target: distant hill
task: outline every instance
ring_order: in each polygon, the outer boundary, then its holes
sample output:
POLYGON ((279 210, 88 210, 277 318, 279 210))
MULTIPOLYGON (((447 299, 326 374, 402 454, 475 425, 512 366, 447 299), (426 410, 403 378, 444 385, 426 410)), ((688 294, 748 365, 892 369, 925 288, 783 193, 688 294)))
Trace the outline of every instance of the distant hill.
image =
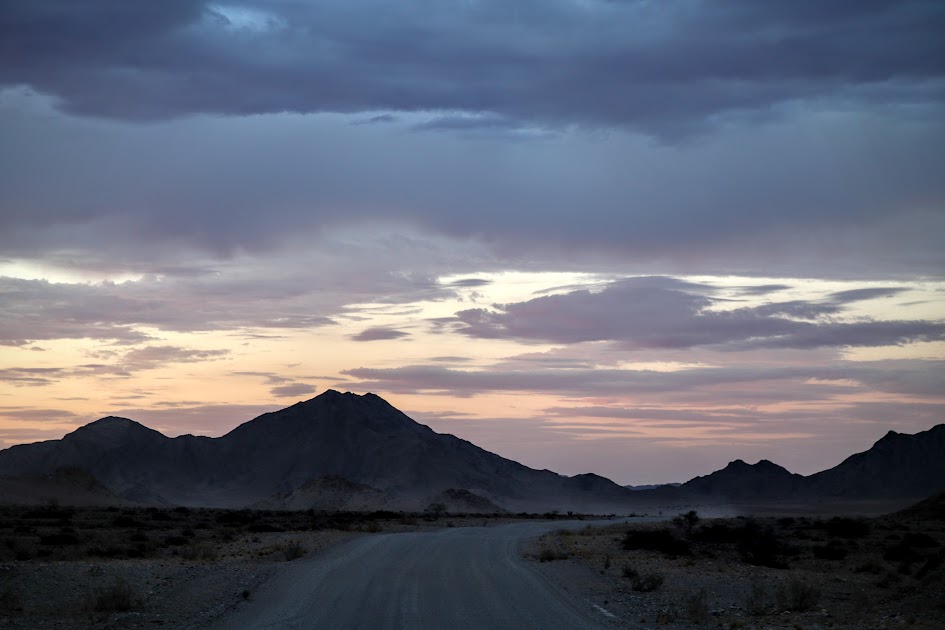
POLYGON ((805 477, 793 473, 767 460, 762 460, 752 466, 741 460, 734 460, 723 469, 704 476, 697 477, 678 487, 679 494, 690 494, 723 497, 730 500, 758 500, 767 499, 774 496, 784 498, 795 497, 805 481, 805 477))
POLYGON ((58 440, 15 446, 0 452, 0 474, 43 474, 63 466, 84 467, 119 496, 190 506, 240 507, 264 501, 280 493, 290 502, 303 500, 300 486, 320 477, 337 476, 404 500, 421 501, 450 489, 463 489, 510 510, 614 511, 626 507, 629 491, 595 474, 569 478, 546 470, 535 470, 489 452, 452 435, 440 434, 414 421, 374 394, 357 395, 329 390, 315 398, 246 422, 220 438, 185 436, 170 438, 126 418, 108 417, 88 424, 58 440))
POLYGON ((926 521, 945 521, 945 492, 942 492, 921 501, 909 507, 894 514, 894 516, 907 519, 926 521))
POLYGON ((806 479, 805 490, 809 496, 856 498, 912 497, 918 499, 945 490, 945 425, 937 425, 929 430, 910 435, 890 431, 867 451, 852 455, 835 467, 810 476, 806 479))

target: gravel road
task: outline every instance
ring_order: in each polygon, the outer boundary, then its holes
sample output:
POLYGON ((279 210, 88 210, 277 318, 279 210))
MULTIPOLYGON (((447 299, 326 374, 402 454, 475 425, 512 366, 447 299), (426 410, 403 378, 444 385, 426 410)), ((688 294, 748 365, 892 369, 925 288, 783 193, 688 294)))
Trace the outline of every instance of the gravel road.
POLYGON ((611 628, 607 614, 552 584, 528 566, 521 553, 525 542, 547 531, 563 527, 583 526, 581 522, 547 522, 447 529, 431 532, 418 532, 368 536, 343 543, 320 555, 295 562, 217 627, 223 629, 269 628, 342 629, 503 629, 611 628))

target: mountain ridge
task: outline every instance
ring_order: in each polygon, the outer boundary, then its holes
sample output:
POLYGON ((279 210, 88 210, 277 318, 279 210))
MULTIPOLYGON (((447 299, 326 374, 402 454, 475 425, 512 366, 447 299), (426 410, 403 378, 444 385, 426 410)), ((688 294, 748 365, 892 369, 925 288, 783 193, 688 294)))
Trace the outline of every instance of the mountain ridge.
MULTIPOLYGON (((218 438, 189 435, 168 437, 131 419, 110 415, 78 428, 60 439, 0 449, 0 475, 47 475, 60 468, 84 468, 119 498, 143 503, 222 507, 241 507, 269 501, 271 505, 311 500, 318 483, 297 495, 290 494, 318 479, 337 477, 381 493, 376 497, 384 505, 413 505, 448 491, 464 491, 504 509, 545 511, 549 509, 616 512, 642 504, 671 501, 759 502, 777 500, 920 498, 945 490, 945 424, 912 435, 889 431, 868 450, 849 456, 835 467, 804 477, 763 458, 753 465, 737 458, 720 470, 679 484, 667 484, 649 489, 630 489, 592 472, 567 477, 546 469, 537 470, 494 454, 454 435, 437 433, 412 419, 379 396, 327 390, 318 396, 253 418, 218 438)), ((351 505, 363 505, 371 493, 352 487, 351 505)), ((336 490, 333 503, 344 504, 336 490)))

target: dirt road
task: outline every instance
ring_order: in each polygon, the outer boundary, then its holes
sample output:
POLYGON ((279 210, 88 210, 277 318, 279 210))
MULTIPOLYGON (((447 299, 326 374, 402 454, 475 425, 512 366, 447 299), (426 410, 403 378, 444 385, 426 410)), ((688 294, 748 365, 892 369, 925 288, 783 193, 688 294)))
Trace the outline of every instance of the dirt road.
POLYGON ((549 530, 583 523, 545 523, 445 529, 437 531, 368 536, 344 543, 316 557, 298 560, 217 627, 224 629, 269 628, 342 629, 419 629, 442 628, 451 630, 492 628, 529 629, 599 628, 611 627, 606 613, 551 584, 529 567, 521 555, 524 542, 549 530))

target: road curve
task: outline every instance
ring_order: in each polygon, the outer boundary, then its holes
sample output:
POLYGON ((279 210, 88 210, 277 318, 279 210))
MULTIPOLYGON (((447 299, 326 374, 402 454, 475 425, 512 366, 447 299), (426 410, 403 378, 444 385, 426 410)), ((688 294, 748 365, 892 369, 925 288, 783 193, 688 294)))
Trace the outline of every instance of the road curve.
POLYGON ((450 528, 437 531, 374 535, 348 541, 317 556, 293 563, 246 605, 216 626, 222 630, 255 628, 262 629, 433 629, 562 629, 611 627, 604 613, 555 586, 529 567, 522 556, 522 543, 549 530, 580 523, 540 523, 520 523, 491 527, 450 528))

